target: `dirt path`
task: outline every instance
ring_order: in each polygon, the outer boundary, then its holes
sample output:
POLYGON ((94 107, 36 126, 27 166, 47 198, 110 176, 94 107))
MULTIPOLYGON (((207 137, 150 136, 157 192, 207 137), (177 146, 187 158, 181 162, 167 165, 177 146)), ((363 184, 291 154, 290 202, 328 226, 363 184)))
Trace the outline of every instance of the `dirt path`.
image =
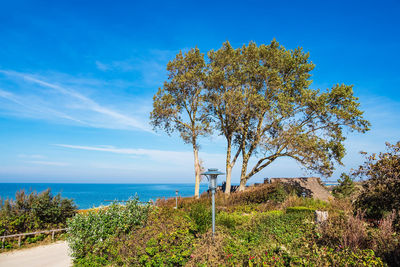
POLYGON ((67 242, 61 241, 49 245, 45 245, 32 248, 24 249, 0 254, 0 267, 21 267, 25 266, 34 267, 68 267, 72 265, 72 260, 68 253, 68 247, 67 242))

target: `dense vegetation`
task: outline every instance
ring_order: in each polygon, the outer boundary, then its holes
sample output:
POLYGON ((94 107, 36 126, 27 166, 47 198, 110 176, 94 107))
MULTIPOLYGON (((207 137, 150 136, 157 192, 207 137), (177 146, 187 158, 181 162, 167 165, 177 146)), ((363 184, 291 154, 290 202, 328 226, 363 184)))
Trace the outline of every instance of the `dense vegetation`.
POLYGON ((350 201, 344 198, 333 200, 326 202, 298 196, 297 190, 277 183, 255 187, 244 192, 232 194, 229 198, 222 194, 217 194, 217 232, 214 239, 211 234, 210 198, 204 194, 200 199, 190 198, 180 199, 176 210, 174 199, 158 200, 155 206, 142 206, 134 199, 125 206, 115 204, 105 209, 78 215, 69 220, 70 235, 75 263, 80 266, 110 265, 115 266, 384 266, 388 263, 396 266, 396 251, 399 247, 399 235, 393 229, 393 216, 386 217, 375 225, 367 223, 361 213, 355 213, 350 201), (329 212, 329 219, 322 224, 314 223, 314 210, 324 210, 329 212))
POLYGON ((373 154, 367 157, 366 161, 353 175, 358 175, 365 180, 358 198, 355 204, 359 209, 364 210, 369 218, 380 219, 389 213, 394 212, 397 214, 400 212, 400 141, 396 144, 392 145, 387 142, 387 151, 377 154, 373 154))
MULTIPOLYGON (((23 190, 16 193, 15 199, 0 199, 0 236, 20 233, 31 232, 37 230, 44 230, 58 228, 65 228, 67 219, 75 215, 77 211, 77 208, 74 204, 73 200, 62 198, 60 194, 54 195, 52 194, 50 188, 40 193, 32 192, 28 194, 23 190)), ((44 239, 44 235, 26 237, 23 241, 31 243, 44 239)), ((11 240, 6 240, 5 247, 11 247, 11 240)))

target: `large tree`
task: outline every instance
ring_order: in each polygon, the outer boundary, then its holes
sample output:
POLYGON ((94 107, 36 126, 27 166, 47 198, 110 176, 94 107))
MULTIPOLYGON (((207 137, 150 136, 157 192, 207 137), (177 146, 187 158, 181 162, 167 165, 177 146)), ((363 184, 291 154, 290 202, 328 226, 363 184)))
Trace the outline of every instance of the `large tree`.
MULTIPOLYGON (((319 90, 309 88, 312 82, 310 78, 314 65, 309 60, 309 54, 303 52, 301 48, 289 51, 274 40, 268 45, 258 46, 252 42, 238 49, 234 49, 226 42, 221 49, 209 53, 210 60, 207 85, 210 109, 216 123, 216 128, 226 137, 228 145, 227 156, 227 172, 231 169, 237 158, 241 153, 242 161, 240 184, 240 190, 244 190, 247 180, 280 157, 290 157, 308 169, 328 176, 332 173, 334 161, 341 164, 341 160, 345 153, 343 142, 345 138, 342 132, 346 129, 364 132, 368 130, 369 123, 362 118, 362 113, 359 109, 358 99, 353 96, 352 86, 344 85, 335 85, 330 89, 323 92, 319 90), (231 161, 231 146, 232 142, 238 150, 231 161), (249 161, 254 156, 258 157, 256 164, 249 169, 249 161)), ((231 178, 227 176, 227 185, 231 178)))
POLYGON ((184 54, 181 52, 176 55, 175 59, 169 62, 167 66, 168 76, 168 80, 164 82, 164 87, 159 89, 153 100, 153 110, 150 115, 151 123, 155 129, 161 129, 170 134, 175 131, 179 133, 184 142, 192 145, 194 156, 195 178, 195 197, 199 197, 199 189, 201 174, 201 170, 198 152, 199 150, 198 137, 209 133, 210 129, 208 120, 204 110, 204 96, 203 92, 205 77, 205 66, 204 55, 200 53, 199 49, 195 48, 184 54))
POLYGON ((312 82, 310 73, 314 67, 313 63, 309 61, 309 54, 303 52, 301 48, 293 50, 287 50, 274 40, 268 45, 262 45, 258 47, 253 43, 241 48, 241 52, 245 60, 243 80, 243 86, 248 89, 250 95, 247 99, 246 108, 240 118, 242 126, 236 134, 236 139, 241 149, 243 163, 241 173, 240 190, 244 190, 247 180, 280 157, 288 157, 295 160, 307 169, 328 176, 332 174, 335 162, 341 164, 341 160, 345 154, 343 143, 345 139, 344 130, 363 132, 368 130, 369 122, 363 119, 357 98, 353 96, 352 86, 338 84, 323 92, 317 89, 309 88, 312 82), (257 163, 247 172, 250 158, 257 152, 257 163))

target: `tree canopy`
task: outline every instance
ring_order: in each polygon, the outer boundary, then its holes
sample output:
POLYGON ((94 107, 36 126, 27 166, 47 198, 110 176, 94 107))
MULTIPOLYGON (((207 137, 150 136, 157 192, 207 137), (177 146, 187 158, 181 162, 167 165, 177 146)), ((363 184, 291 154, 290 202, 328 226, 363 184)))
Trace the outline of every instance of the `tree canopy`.
POLYGON ((309 59, 309 53, 304 52, 302 48, 291 50, 284 48, 274 39, 269 45, 258 45, 253 42, 236 49, 231 46, 229 42, 225 42, 220 49, 208 51, 206 60, 198 49, 192 50, 184 56, 180 52, 174 61, 168 63, 169 80, 154 98, 154 110, 152 114, 152 122, 155 127, 162 126, 166 131, 179 130, 184 141, 194 143, 194 148, 198 148, 196 137, 210 132, 211 127, 219 134, 225 137, 227 143, 226 160, 227 187, 226 192, 230 191, 231 171, 240 155, 242 160, 240 185, 242 191, 249 179, 280 157, 292 158, 308 170, 327 176, 331 175, 335 163, 342 164, 341 160, 345 154, 344 142, 346 131, 366 132, 370 123, 362 117, 363 113, 359 108, 358 98, 353 96, 353 85, 337 84, 326 90, 311 88, 311 72, 315 66, 309 59), (183 123, 181 118, 182 110, 187 114, 190 124, 183 123), (255 165, 249 166, 251 157, 257 158, 255 165))

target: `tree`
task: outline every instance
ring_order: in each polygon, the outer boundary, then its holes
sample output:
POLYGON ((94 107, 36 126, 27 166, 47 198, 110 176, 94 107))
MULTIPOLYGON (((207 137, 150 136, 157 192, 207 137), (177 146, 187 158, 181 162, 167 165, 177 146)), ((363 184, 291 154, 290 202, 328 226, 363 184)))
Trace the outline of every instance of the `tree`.
POLYGON ((397 144, 393 145, 386 143, 387 151, 383 153, 369 155, 364 164, 360 166, 358 170, 353 174, 362 178, 368 178, 363 182, 361 191, 355 203, 356 207, 366 211, 366 215, 371 218, 380 219, 386 214, 394 210, 398 212, 400 211, 400 142, 397 142, 397 144))
POLYGON ((230 194, 231 186, 231 176, 232 170, 240 154, 240 149, 238 149, 232 154, 234 135, 239 125, 237 119, 240 115, 244 106, 244 100, 241 85, 240 74, 240 52, 232 48, 229 42, 223 44, 222 48, 216 51, 211 50, 207 55, 210 61, 208 65, 207 87, 207 110, 214 123, 214 127, 219 133, 225 137, 227 143, 226 160, 226 186, 225 193, 230 194))
POLYGON ((153 110, 150 116, 151 123, 155 129, 161 129, 170 134, 175 131, 179 132, 180 136, 184 142, 192 145, 194 156, 195 178, 195 196, 199 198, 200 172, 200 163, 198 155, 199 146, 198 141, 199 136, 206 135, 210 133, 209 121, 204 110, 204 97, 203 93, 205 76, 205 65, 204 56, 196 47, 184 54, 181 52, 176 55, 175 59, 169 62, 167 66, 168 76, 168 81, 164 82, 164 86, 158 90, 157 94, 153 97, 153 110))
POLYGON ((348 175, 342 172, 341 177, 342 178, 338 179, 339 186, 338 184, 332 191, 333 195, 338 198, 346 198, 351 196, 355 191, 356 190, 354 182, 352 178, 348 175))
POLYGON ((363 119, 357 98, 353 96, 352 86, 338 84, 323 92, 310 88, 311 82, 310 78, 314 65, 309 60, 309 54, 303 52, 302 48, 287 50, 274 40, 268 45, 262 45, 258 47, 253 43, 241 48, 241 52, 245 65, 241 68, 244 74, 242 84, 246 89, 247 94, 245 108, 240 119, 240 127, 236 134, 236 142, 240 147, 243 161, 241 173, 240 190, 244 190, 246 183, 253 175, 257 173, 280 157, 288 157, 294 159, 307 169, 327 176, 331 175, 335 162, 342 164, 341 160, 345 154, 343 130, 347 129, 351 131, 364 132, 368 130, 369 122, 363 119), (257 163, 247 172, 249 160, 255 153, 258 159, 257 163))
POLYGON ((208 66, 207 89, 208 110, 214 119, 215 127, 227 140, 227 155, 226 159, 227 179, 227 190, 230 190, 230 171, 240 154, 242 158, 241 177, 239 190, 244 190, 246 184, 249 179, 280 157, 289 157, 295 160, 308 170, 315 171, 327 176, 332 173, 334 161, 341 164, 341 160, 345 153, 343 132, 346 128, 352 131, 364 132, 368 130, 369 122, 362 118, 363 112, 358 109, 359 104, 353 94, 352 86, 344 85, 336 85, 324 92, 309 88, 312 82, 310 73, 314 67, 313 63, 309 61, 309 55, 300 48, 293 50, 287 50, 274 40, 268 45, 258 46, 252 42, 237 49, 233 49, 227 41, 218 51, 211 51, 207 54, 210 60, 208 66), (248 172, 250 159, 255 156, 259 159, 256 163, 248 172), (231 152, 233 146, 238 149, 235 154, 231 152))

